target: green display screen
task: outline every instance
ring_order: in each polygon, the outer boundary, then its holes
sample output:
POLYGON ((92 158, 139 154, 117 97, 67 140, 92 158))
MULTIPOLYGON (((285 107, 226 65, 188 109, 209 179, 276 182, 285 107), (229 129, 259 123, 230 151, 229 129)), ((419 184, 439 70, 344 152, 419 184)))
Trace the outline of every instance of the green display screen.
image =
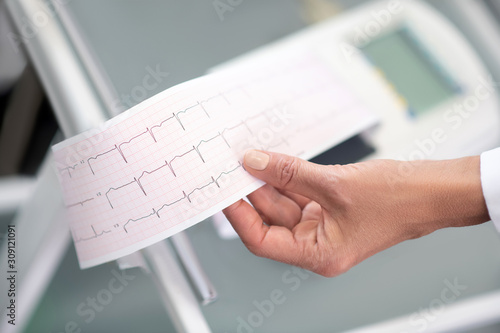
POLYGON ((373 63, 377 67, 382 71, 389 82, 393 85, 397 92, 405 98, 408 103, 411 110, 417 114, 419 114, 448 99, 456 94, 457 88, 441 73, 437 67, 422 50, 421 46, 416 43, 406 30, 400 30, 385 35, 371 42, 365 46, 360 48, 373 63))

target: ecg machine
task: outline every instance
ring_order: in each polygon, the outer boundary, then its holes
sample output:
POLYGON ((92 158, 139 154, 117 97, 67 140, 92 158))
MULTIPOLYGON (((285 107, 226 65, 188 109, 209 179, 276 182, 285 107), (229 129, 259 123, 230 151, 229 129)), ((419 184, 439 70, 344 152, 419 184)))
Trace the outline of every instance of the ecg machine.
MULTIPOLYGON (((276 53, 286 50, 290 53, 308 51, 328 61, 335 70, 382 118, 380 127, 369 133, 363 133, 313 159, 314 162, 327 164, 352 162, 365 158, 393 158, 405 160, 449 158, 471 155, 496 147, 500 141, 500 114, 495 82, 469 44, 457 30, 430 7, 421 2, 413 1, 406 3, 381 1, 371 4, 345 14, 341 17, 301 32, 241 57, 218 68, 229 68, 269 57, 276 53)), ((225 229, 230 227, 221 222, 223 216, 217 216, 216 225, 225 229)))
MULTIPOLYGON (((228 13, 227 20, 211 22, 212 4, 207 1, 204 14, 187 20, 180 13, 192 13, 191 3, 154 2, 149 8, 143 3, 115 1, 101 2, 75 0, 67 5, 27 48, 51 99, 64 135, 73 135, 98 124, 117 113, 116 99, 135 85, 145 63, 159 61, 155 56, 171 60, 172 81, 159 82, 159 90, 208 70, 217 71, 256 62, 279 53, 309 52, 327 61, 333 71, 382 119, 377 127, 357 135, 312 160, 319 163, 346 163, 375 158, 391 158, 408 160, 450 158, 478 153, 500 145, 500 107, 495 79, 475 50, 480 39, 469 39, 435 7, 445 5, 420 1, 357 1, 357 6, 321 23, 303 28, 296 10, 306 2, 291 1, 267 3, 243 2, 228 13), (173 34, 171 26, 181 27, 188 22, 199 27, 193 36, 173 34), (281 18, 285 37, 277 39, 279 29, 272 30, 281 18), (125 39, 111 45, 104 35, 125 39), (184 47, 173 47, 167 41, 166 35, 184 47), (155 43, 145 44, 144 36, 149 36, 155 43), (140 13, 148 18, 141 22, 140 13), (181 40, 188 37, 197 42, 181 40), (203 43, 209 37, 212 44, 203 43)), ((299 271, 290 266, 253 256, 244 247, 220 215, 199 224, 176 237, 158 244, 118 262, 83 271, 79 271, 73 247, 68 250, 69 236, 57 209, 60 199, 52 169, 47 165, 41 173, 33 200, 44 200, 44 210, 38 211, 24 207, 16 219, 19 237, 25 237, 23 260, 31 264, 20 283, 26 292, 22 301, 27 318, 17 328, 0 323, 0 332, 65 331, 68 327, 90 332, 114 331, 243 332, 304 332, 309 331, 396 332, 473 330, 500 322, 500 239, 491 224, 460 230, 444 230, 418 240, 405 242, 372 257, 342 276, 328 279, 299 271), (95 297, 121 270, 130 277, 130 283, 91 320, 77 311, 87 309, 86 297, 95 297), (453 301, 432 318, 426 315, 444 288, 455 281, 464 287, 453 301), (262 305, 278 294, 282 296, 272 309, 262 310, 262 305)), ((493 29, 495 21, 479 2, 460 1, 449 6, 449 12, 458 22, 479 21, 490 27, 491 39, 500 43, 500 30, 493 29)), ((6 0, 11 14, 18 25, 42 8, 41 0, 6 0)), ((478 34, 478 27, 468 27, 467 34, 478 34)), ((484 46, 482 53, 494 54, 495 49, 484 46)))

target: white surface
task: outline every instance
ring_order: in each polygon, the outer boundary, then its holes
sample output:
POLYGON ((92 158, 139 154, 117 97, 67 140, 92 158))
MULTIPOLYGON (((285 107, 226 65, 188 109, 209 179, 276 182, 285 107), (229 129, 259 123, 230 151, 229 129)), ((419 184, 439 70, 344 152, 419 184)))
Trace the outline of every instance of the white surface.
POLYGON ((26 177, 6 177, 4 178, 0 178, 0 214, 12 213, 16 211, 31 195, 34 188, 35 183, 35 179, 26 177))
POLYGON ((184 232, 171 236, 171 241, 191 282, 195 289, 196 289, 201 300, 202 305, 208 305, 217 299, 217 292, 204 270, 188 237, 184 232))
POLYGON ((153 277, 162 296, 165 307, 168 309, 177 332, 182 333, 210 333, 211 331, 205 318, 199 307, 198 302, 181 270, 177 264, 176 259, 174 255, 165 242, 159 242, 141 251, 150 268, 152 269, 153 277))
POLYGON ((497 229, 500 233, 500 148, 496 148, 496 149, 485 152, 481 154, 481 180, 483 192, 486 202, 489 214, 497 229))
POLYGON ((428 318, 438 318, 434 320, 428 320, 425 327, 420 324, 416 324, 415 318, 410 315, 397 318, 372 325, 348 331, 345 333, 405 333, 428 332, 454 332, 471 330, 497 322, 500 315, 500 291, 495 292, 462 301, 449 305, 444 305, 438 310, 439 316, 428 318))

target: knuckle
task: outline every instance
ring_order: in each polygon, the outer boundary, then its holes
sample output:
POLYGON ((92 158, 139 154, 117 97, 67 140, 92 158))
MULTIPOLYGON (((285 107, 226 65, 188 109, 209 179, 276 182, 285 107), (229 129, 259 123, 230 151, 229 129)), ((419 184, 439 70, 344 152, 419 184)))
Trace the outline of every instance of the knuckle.
POLYGON ((328 265, 329 266, 325 266, 318 269, 317 272, 320 275, 331 278, 331 277, 335 277, 342 274, 342 273, 347 272, 336 266, 332 266, 328 265))
POLYGON ((327 183, 334 186, 335 187, 341 183, 341 180, 345 173, 344 166, 340 165, 336 164, 338 165, 327 165, 326 167, 326 171, 324 174, 326 178, 327 183))
POLYGON ((339 274, 335 274, 335 272, 327 267, 322 267, 316 271, 316 273, 324 277, 325 277, 329 278, 334 277, 339 274))
POLYGON ((327 262, 320 266, 316 269, 316 273, 317 273, 325 277, 334 277, 345 273, 351 269, 356 263, 354 259, 350 256, 344 256, 340 258, 338 257, 333 260, 327 262))
POLYGON ((345 273, 351 269, 354 265, 353 261, 349 258, 344 258, 338 263, 337 264, 336 271, 338 274, 336 275, 339 275, 345 273))
POLYGON ((251 243, 247 243, 245 244, 248 250, 254 255, 260 257, 264 257, 264 255, 263 251, 262 251, 260 246, 258 246, 258 244, 251 243))
POLYGON ((257 256, 261 257, 264 255, 261 241, 260 241, 256 239, 246 239, 242 238, 242 240, 244 244, 251 253, 257 256))
POLYGON ((276 165, 276 178, 278 182, 278 186, 282 188, 286 188, 295 177, 298 172, 299 166, 300 164, 297 158, 293 157, 280 157, 280 158, 276 165))
POLYGON ((258 249, 256 246, 250 243, 246 242, 245 245, 250 252, 255 255, 257 255, 258 249))
POLYGON ((270 218, 269 217, 261 207, 254 206, 254 208, 259 215, 263 222, 265 223, 269 222, 270 218))
POLYGON ((328 191, 326 192, 330 199, 338 200, 344 196, 348 192, 349 186, 349 181, 346 174, 345 166, 341 165, 328 165, 323 175, 323 183, 327 185, 328 191))

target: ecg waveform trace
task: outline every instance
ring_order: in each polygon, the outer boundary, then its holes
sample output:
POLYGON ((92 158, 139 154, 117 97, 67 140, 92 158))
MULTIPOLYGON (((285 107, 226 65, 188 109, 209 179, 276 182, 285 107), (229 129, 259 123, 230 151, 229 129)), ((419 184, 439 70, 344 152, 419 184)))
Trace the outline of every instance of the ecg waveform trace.
MULTIPOLYGON (((227 139, 224 137, 224 133, 231 130, 235 129, 241 126, 245 126, 251 134, 252 133, 246 122, 247 118, 238 124, 229 128, 225 128, 221 131, 220 131, 215 135, 207 139, 200 140, 198 144, 192 146, 192 148, 182 154, 176 155, 168 161, 165 159, 164 164, 150 171, 144 170, 138 177, 134 177, 133 180, 126 183, 122 185, 115 187, 110 187, 105 193, 106 198, 111 208, 114 209, 114 208, 108 195, 111 191, 116 191, 134 183, 138 185, 146 197, 147 193, 141 183, 141 178, 145 176, 153 173, 160 170, 165 167, 169 168, 174 177, 177 177, 173 164, 175 160, 183 157, 190 153, 195 152, 197 153, 203 163, 206 163, 200 150, 200 146, 205 143, 208 143, 218 138, 221 138, 229 149, 231 146, 227 139)), ((263 114, 259 114, 251 118, 255 118, 260 116, 263 114)))
POLYGON ((153 215, 157 215, 158 218, 160 218, 159 212, 163 209, 178 203, 179 202, 186 199, 191 203, 190 197, 194 192, 199 191, 215 183, 217 187, 220 188, 218 181, 223 175, 228 175, 240 168, 244 167, 240 162, 237 167, 231 170, 224 172, 220 174, 215 178, 211 175, 211 181, 199 187, 195 188, 190 192, 187 195, 185 191, 182 191, 183 195, 181 198, 170 203, 166 203, 157 209, 155 210, 153 207, 153 213, 136 219, 130 219, 123 225, 123 229, 128 233, 126 227, 128 223, 132 222, 136 222, 142 219, 144 219, 153 215))
POLYGON ((335 76, 324 62, 317 58, 308 56, 288 62, 273 63, 256 70, 238 71, 212 75, 164 91, 110 121, 100 130, 83 134, 65 141, 53 148, 66 205, 66 210, 81 267, 85 268, 119 258, 159 241, 201 221, 260 187, 263 183, 248 175, 241 162, 242 153, 248 148, 270 149, 307 158, 323 149, 338 143, 376 123, 376 119, 335 76))
MULTIPOLYGON (((125 163, 127 163, 127 160, 121 148, 122 145, 129 144, 135 139, 147 133, 149 133, 153 140, 157 142, 156 138, 154 134, 153 130, 157 128, 161 128, 168 120, 176 119, 179 124, 183 130, 186 130, 178 114, 184 113, 198 106, 200 106, 207 117, 210 118, 209 114, 203 105, 213 99, 218 97, 222 97, 228 104, 229 102, 221 92, 217 95, 206 99, 207 100, 200 101, 195 104, 175 113, 175 112, 169 117, 163 120, 158 124, 152 126, 148 128, 143 132, 132 137, 128 140, 114 145, 114 147, 106 151, 93 156, 87 158, 87 163, 93 175, 96 175, 89 160, 96 160, 100 157, 105 155, 115 150, 119 152, 125 163)), ((71 166, 63 167, 65 168, 59 168, 60 175, 65 171, 67 172, 69 177, 72 177, 70 170, 72 168, 73 172, 78 165, 78 163, 71 166)))

